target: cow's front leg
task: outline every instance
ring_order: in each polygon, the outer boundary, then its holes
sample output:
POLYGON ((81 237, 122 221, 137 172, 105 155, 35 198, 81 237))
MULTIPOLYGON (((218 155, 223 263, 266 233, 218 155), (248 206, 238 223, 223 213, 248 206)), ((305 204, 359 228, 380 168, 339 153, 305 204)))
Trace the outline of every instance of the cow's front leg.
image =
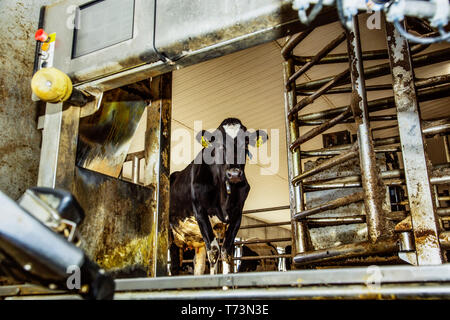
POLYGON ((241 221, 241 215, 238 215, 238 218, 231 222, 225 234, 223 245, 221 251, 221 256, 224 263, 223 268, 224 274, 228 273, 232 271, 231 267, 233 263, 234 251, 234 241, 240 227, 241 221))
POLYGON ((220 250, 218 242, 214 235, 213 229, 212 228, 206 211, 200 208, 197 208, 198 212, 196 219, 201 233, 206 246, 206 250, 208 258, 210 263, 211 273, 213 270, 217 270, 217 265, 219 258, 220 250))

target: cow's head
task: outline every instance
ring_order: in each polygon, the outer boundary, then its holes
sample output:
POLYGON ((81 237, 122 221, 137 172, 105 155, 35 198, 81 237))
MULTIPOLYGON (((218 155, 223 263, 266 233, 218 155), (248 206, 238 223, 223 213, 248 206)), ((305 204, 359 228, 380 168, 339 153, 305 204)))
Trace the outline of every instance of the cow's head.
POLYGON ((239 119, 233 118, 229 118, 224 120, 216 130, 212 133, 208 131, 204 130, 198 134, 196 138, 205 148, 203 151, 203 161, 213 166, 216 174, 222 181, 226 180, 228 190, 230 184, 234 184, 242 182, 245 179, 244 170, 247 155, 251 157, 248 146, 259 146, 267 141, 268 137, 266 132, 261 130, 257 130, 253 132, 247 131, 247 128, 243 125, 239 119))

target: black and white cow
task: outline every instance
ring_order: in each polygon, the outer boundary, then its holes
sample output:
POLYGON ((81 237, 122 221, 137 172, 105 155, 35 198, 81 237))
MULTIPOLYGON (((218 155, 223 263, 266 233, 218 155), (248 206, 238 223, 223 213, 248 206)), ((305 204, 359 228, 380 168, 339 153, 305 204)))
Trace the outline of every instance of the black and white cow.
POLYGON ((171 232, 170 236, 171 274, 175 275, 179 273, 180 259, 180 251, 187 247, 195 249, 194 274, 204 274, 206 255, 209 261, 211 273, 217 273, 218 261, 220 255, 225 263, 223 273, 227 273, 234 254, 234 240, 240 226, 243 208, 250 189, 244 171, 247 155, 251 156, 248 150, 248 146, 258 146, 267 140, 267 133, 260 130, 249 132, 239 119, 229 118, 224 120, 214 132, 203 131, 198 134, 196 138, 204 147, 195 158, 184 170, 172 173, 170 179, 170 222, 171 232), (220 249, 218 239, 224 239, 220 249))

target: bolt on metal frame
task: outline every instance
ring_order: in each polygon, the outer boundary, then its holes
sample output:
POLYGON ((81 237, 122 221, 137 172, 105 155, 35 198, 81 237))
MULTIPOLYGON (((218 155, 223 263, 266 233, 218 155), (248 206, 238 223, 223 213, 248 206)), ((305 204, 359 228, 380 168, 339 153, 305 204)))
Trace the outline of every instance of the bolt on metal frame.
MULTIPOLYGON (((418 113, 418 102, 450 96, 450 75, 437 76, 426 79, 414 78, 413 68, 446 61, 450 52, 448 48, 417 55, 428 46, 416 45, 410 49, 407 43, 390 24, 386 23, 388 50, 362 52, 358 21, 358 16, 353 16, 353 28, 346 33, 348 54, 328 54, 346 38, 341 34, 325 46, 317 55, 309 57, 297 57, 293 51, 309 34, 311 30, 307 30, 290 38, 281 51, 284 61, 285 105, 293 242, 293 260, 297 265, 318 264, 344 259, 381 254, 397 254, 406 247, 415 252, 416 257, 408 262, 421 265, 444 263, 441 246, 448 247, 447 233, 438 233, 439 218, 448 215, 447 208, 436 209, 440 199, 433 203, 434 195, 430 187, 449 183, 448 164, 432 168, 427 161, 423 141, 424 137, 449 133, 449 119, 423 122, 418 113), (348 244, 322 250, 313 250, 310 241, 307 228, 365 222, 368 228, 368 241, 348 244), (313 150, 302 150, 301 145, 339 123, 356 123, 358 141, 352 144, 313 150), (362 187, 363 191, 333 200, 312 208, 305 208, 305 192, 309 191, 344 188, 349 187, 362 187), (312 113, 299 115, 297 114, 323 94, 351 93, 350 105, 312 113), (334 76, 297 84, 296 80, 309 69, 318 64, 340 63, 349 61, 349 68, 334 76), (388 185, 403 186, 406 181, 410 212, 387 212, 385 195, 388 185), (361 175, 341 177, 319 181, 314 175, 354 158, 359 158, 361 175), (365 216, 313 218, 315 214, 360 201, 364 201, 365 216), (377 165, 375 153, 402 152, 405 168, 381 172, 377 165), (399 222, 410 216, 412 217, 412 232, 395 233, 387 225, 388 220, 399 222), (386 75, 392 73, 394 85, 386 84, 365 87, 365 79, 386 75), (329 157, 311 170, 302 171, 302 157, 329 157), (392 89, 395 96, 368 101, 366 91, 392 89), (398 128, 400 135, 381 139, 373 139, 373 130, 398 128), (390 62, 363 68, 364 59, 389 59, 390 62), (391 125, 374 129, 370 126, 372 121, 398 121, 398 126, 391 125), (397 114, 389 116, 373 116, 372 112, 397 108, 397 114), (415 124, 415 137, 408 137, 411 122, 415 124), (316 126, 303 134, 299 127, 316 126), (398 62, 396 50, 400 50, 403 58, 398 62), (409 76, 407 82, 402 75, 406 72, 409 76), (408 93, 405 97, 405 86, 408 93)), ((444 142, 448 149, 448 139, 445 135, 444 142)))

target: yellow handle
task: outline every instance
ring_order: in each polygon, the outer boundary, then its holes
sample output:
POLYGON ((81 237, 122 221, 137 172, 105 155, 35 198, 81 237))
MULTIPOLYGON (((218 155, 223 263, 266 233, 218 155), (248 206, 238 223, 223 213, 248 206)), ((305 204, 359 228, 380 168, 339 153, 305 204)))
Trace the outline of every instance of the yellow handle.
POLYGON ((43 68, 36 72, 32 79, 31 83, 31 87, 33 92, 37 97, 43 101, 52 103, 56 103, 65 101, 71 96, 73 87, 70 78, 66 74, 59 70, 55 68, 51 67, 52 68, 43 68))

